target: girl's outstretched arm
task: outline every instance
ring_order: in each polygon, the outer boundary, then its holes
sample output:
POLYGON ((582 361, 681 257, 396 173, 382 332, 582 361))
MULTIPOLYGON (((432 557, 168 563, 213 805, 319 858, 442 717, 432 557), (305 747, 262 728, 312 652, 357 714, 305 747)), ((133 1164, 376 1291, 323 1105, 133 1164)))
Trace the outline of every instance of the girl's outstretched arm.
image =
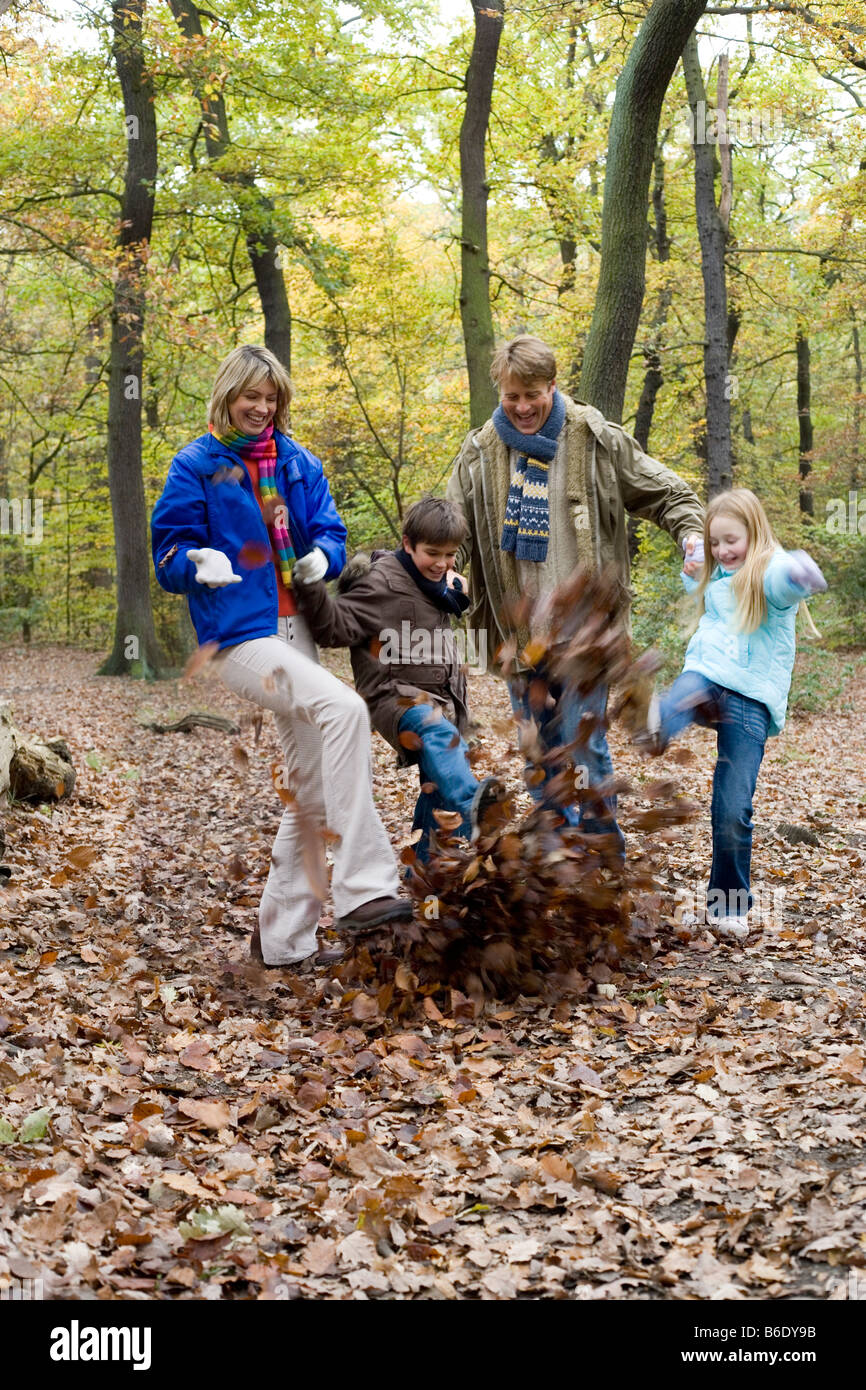
POLYGON ((812 595, 827 590, 827 583, 818 566, 804 550, 782 552, 774 556, 767 568, 764 578, 764 590, 768 601, 779 607, 793 606, 812 595))

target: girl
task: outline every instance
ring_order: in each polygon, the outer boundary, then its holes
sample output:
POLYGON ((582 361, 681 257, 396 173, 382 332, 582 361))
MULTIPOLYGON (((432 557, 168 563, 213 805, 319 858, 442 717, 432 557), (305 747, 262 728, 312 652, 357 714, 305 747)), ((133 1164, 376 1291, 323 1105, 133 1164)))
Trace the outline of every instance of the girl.
POLYGON ((759 499, 748 489, 735 489, 716 496, 707 507, 702 551, 693 552, 684 563, 683 582, 703 612, 687 649, 683 672, 663 698, 652 697, 643 744, 651 753, 662 753, 671 739, 693 722, 717 725, 718 757, 714 773, 711 812, 713 851, 707 898, 707 924, 716 935, 743 941, 749 932, 752 799, 767 737, 779 733, 783 727, 795 653, 795 617, 800 600, 827 587, 819 569, 804 551, 785 552, 776 540, 759 499))
MULTIPOLYGON (((333 847, 333 892, 338 930, 355 933, 389 920, 411 917, 411 903, 398 897, 397 861, 372 801, 369 717, 363 699, 318 664, 316 649, 302 616, 297 614, 290 585, 338 575, 345 562, 346 529, 336 511, 319 460, 291 439, 286 431, 292 384, 278 359, 266 348, 243 346, 231 352, 217 371, 208 413, 209 431, 176 454, 152 518, 153 557, 159 582, 167 591, 186 594, 199 643, 217 643, 214 667, 231 690, 275 713, 292 800, 283 813, 250 953, 268 965, 292 965, 316 953, 316 925, 325 891, 322 829, 340 833, 333 847)), ((320 964, 335 958, 323 952, 320 964)))

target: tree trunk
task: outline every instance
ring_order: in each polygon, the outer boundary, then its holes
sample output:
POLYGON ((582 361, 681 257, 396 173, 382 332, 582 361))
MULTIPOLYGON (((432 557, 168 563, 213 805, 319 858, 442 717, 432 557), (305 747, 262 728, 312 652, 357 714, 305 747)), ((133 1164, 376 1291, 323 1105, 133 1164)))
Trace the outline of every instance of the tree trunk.
POLYGON ((705 9, 707 0, 655 0, 639 31, 617 85, 609 135, 603 209, 600 277, 583 362, 580 395, 612 421, 621 421, 630 358, 641 313, 645 286, 646 212, 660 116, 664 96, 686 40, 705 9))
MULTIPOLYGON (((651 340, 644 346, 645 374, 635 419, 633 434, 644 451, 649 451, 649 439, 657 396, 664 380, 661 355, 662 340, 672 296, 671 284, 664 284, 659 291, 653 320, 651 340)), ((661 142, 655 153, 652 202, 654 211, 653 238, 656 256, 660 264, 669 261, 671 243, 667 231, 664 179, 665 169, 661 142)), ((629 516, 627 527, 629 557, 632 565, 637 558, 639 546, 639 520, 633 516, 629 516)))
MULTIPOLYGON (((696 35, 691 34, 683 52, 683 65, 692 116, 696 214, 701 251, 705 320, 703 359, 706 395, 706 452, 707 490, 709 499, 732 486, 731 451, 727 289, 725 261, 727 230, 715 198, 715 156, 713 146, 707 138, 707 97, 700 65, 696 35)), ((725 100, 721 90, 718 98, 725 100)))
POLYGON ((849 309, 852 323, 852 347, 855 371, 855 392, 853 404, 852 443, 849 484, 851 489, 855 490, 859 489, 863 378, 859 328, 853 303, 849 309))
POLYGON ((497 407, 497 393, 489 375, 494 348, 494 334, 490 301, 487 223, 488 185, 486 179, 485 149, 498 51, 504 18, 504 0, 486 0, 482 5, 472 0, 475 23, 475 37, 465 81, 466 101, 459 141, 462 199, 460 308, 469 382, 471 426, 480 427, 497 407))
POLYGON ((804 517, 813 520, 814 516, 814 497, 807 480, 812 469, 813 444, 813 428, 811 414, 810 353, 808 338, 801 327, 796 336, 797 366, 797 406, 799 430, 799 508, 804 517))
MULTIPOLYGON (((199 80, 193 79, 194 90, 202 111, 202 125, 208 157, 214 166, 214 173, 230 191, 236 203, 263 314, 265 345, 290 372, 291 368, 291 313, 282 269, 279 263, 278 239, 274 227, 274 205, 270 198, 259 189, 250 173, 221 169, 219 162, 231 146, 225 102, 221 93, 205 91, 199 80)), ((200 46, 204 37, 199 10, 193 0, 169 0, 176 22, 187 40, 200 46)))
POLYGON ((156 639, 151 598, 146 504, 142 468, 142 423, 143 329, 145 306, 145 275, 152 227, 157 160, 156 124, 153 85, 145 69, 142 41, 142 22, 145 0, 112 0, 113 52, 123 96, 128 152, 118 243, 117 270, 111 319, 108 427, 108 470, 114 529, 117 576, 117 607, 113 651, 99 670, 102 674, 155 676, 165 663, 156 639))
MULTIPOLYGON (((635 419, 634 436, 643 449, 647 451, 656 398, 663 382, 660 352, 663 332, 672 298, 672 287, 668 283, 659 290, 652 326, 652 340, 643 348, 646 367, 643 385, 635 419)), ((657 258, 660 264, 669 261, 671 243, 667 231, 666 209, 664 190, 664 160, 661 145, 656 150, 654 165, 653 205, 655 220, 653 239, 657 258)))

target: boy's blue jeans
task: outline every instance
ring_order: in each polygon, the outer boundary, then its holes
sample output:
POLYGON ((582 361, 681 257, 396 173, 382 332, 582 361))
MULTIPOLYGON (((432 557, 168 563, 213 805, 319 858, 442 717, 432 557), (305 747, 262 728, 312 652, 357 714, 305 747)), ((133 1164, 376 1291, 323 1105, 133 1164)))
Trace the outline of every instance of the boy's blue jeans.
POLYGON ((420 781, 435 783, 434 792, 421 792, 417 800, 412 830, 422 829, 423 834, 414 847, 418 859, 425 863, 428 858, 430 833, 440 829, 432 813, 438 809, 459 812, 463 819, 455 834, 468 839, 471 833, 470 808, 479 784, 472 771, 468 759, 468 746, 451 721, 434 713, 429 704, 411 706, 401 717, 398 727, 400 732, 413 732, 421 738, 423 746, 417 751, 420 781))
MULTIPOLYGON (((519 718, 534 721, 538 728, 540 741, 546 752, 574 743, 582 716, 587 713, 604 717, 607 701, 607 687, 601 686, 584 696, 573 690, 566 690, 540 669, 529 673, 526 688, 519 694, 509 685, 513 711, 519 718), (536 676, 546 682, 548 691, 555 702, 552 707, 538 710, 531 707, 528 682, 536 676)), ((616 797, 603 799, 604 814, 593 814, 589 804, 581 811, 572 804, 563 805, 552 801, 547 790, 550 781, 564 769, 564 763, 546 767, 544 781, 528 789, 536 801, 560 814, 569 826, 579 827, 583 833, 615 836, 614 854, 621 859, 625 854, 625 840, 616 820, 616 797)), ((597 728, 592 732, 586 744, 568 753, 567 758, 585 769, 584 783, 591 787, 610 777, 614 771, 604 729, 597 728)))
POLYGON ((752 800, 763 755, 770 722, 770 713, 765 704, 713 683, 697 672, 686 670, 660 700, 660 739, 664 746, 693 722, 709 727, 705 700, 713 701, 721 718, 716 722, 718 755, 714 773, 711 810, 713 853, 706 908, 710 917, 743 916, 752 905, 750 878, 752 835, 752 800))

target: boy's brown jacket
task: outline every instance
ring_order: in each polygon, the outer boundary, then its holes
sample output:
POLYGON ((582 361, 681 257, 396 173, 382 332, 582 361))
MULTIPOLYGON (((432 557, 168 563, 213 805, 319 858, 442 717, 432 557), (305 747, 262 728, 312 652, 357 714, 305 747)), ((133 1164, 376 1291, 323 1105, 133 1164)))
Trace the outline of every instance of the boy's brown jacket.
POLYGON ((452 704, 457 728, 464 735, 468 724, 466 680, 451 626, 451 617, 425 596, 392 552, 376 551, 371 556, 355 555, 343 571, 337 596, 330 596, 324 581, 293 587, 294 596, 316 642, 325 647, 349 646, 356 690, 367 702, 373 727, 392 745, 405 763, 416 761, 399 743, 398 725, 403 712, 422 694, 432 698, 450 718, 452 704), (413 647, 418 659, 412 660, 413 647))

